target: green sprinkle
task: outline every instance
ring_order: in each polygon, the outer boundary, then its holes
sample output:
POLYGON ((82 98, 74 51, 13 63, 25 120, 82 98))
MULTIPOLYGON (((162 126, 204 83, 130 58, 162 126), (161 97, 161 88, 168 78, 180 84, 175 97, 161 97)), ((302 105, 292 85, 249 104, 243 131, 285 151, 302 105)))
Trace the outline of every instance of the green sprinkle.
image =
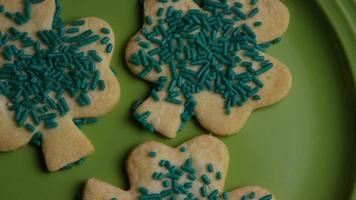
POLYGON ((182 101, 178 99, 174 98, 168 97, 164 99, 166 100, 166 101, 171 103, 179 105, 182 104, 182 101))
POLYGON ((157 93, 156 89, 152 89, 151 92, 151 97, 152 97, 154 101, 159 102, 160 98, 158 94, 157 93))
POLYGON ((25 127, 28 131, 32 133, 33 132, 35 131, 35 127, 30 124, 26 124, 25 127))
POLYGON ((201 179, 205 185, 209 185, 211 182, 211 181, 207 175, 203 175, 202 177, 201 175, 201 179))
POLYGON ((252 17, 256 16, 259 12, 259 8, 255 7, 257 8, 252 9, 249 14, 250 17, 252 17))
POLYGON ((31 0, 31 3, 34 4, 38 4, 44 2, 46 0, 31 0))
POLYGON ((271 41, 272 44, 274 45, 279 43, 283 40, 282 39, 280 36, 279 38, 277 38, 271 41))
POLYGON ((189 180, 193 181, 197 180, 197 177, 193 174, 189 174, 188 177, 189 180))
POLYGON ((14 14, 9 12, 5 12, 5 16, 10 19, 12 20, 16 17, 15 16, 14 14))
POLYGON ((209 163, 211 164, 208 164, 207 168, 208 172, 212 173, 213 171, 214 173, 214 168, 213 164, 209 163))
POLYGON ((101 44, 103 44, 104 45, 109 43, 110 41, 109 37, 106 36, 101 39, 101 44))
POLYGON ((110 34, 110 29, 103 27, 101 30, 102 33, 106 34, 110 34))
POLYGON ((56 128, 58 127, 58 123, 55 121, 51 120, 47 120, 45 124, 45 128, 47 129, 51 129, 56 128))
POLYGON ((154 158, 156 157, 157 153, 153 151, 152 151, 148 153, 149 157, 154 158))
POLYGON ((85 20, 74 20, 76 21, 72 21, 71 25, 74 26, 81 26, 85 25, 85 20))
POLYGON ((65 170, 64 171, 72 169, 74 167, 73 164, 67 164, 66 166, 61 169, 61 170, 65 170))
POLYGON ((81 165, 85 163, 86 159, 84 156, 83 158, 79 159, 76 163, 77 165, 81 165))
POLYGON ((77 118, 73 119, 73 121, 76 125, 77 126, 80 128, 84 125, 86 125, 93 124, 98 122, 98 119, 96 118, 77 118))
POLYGON ((142 194, 146 194, 150 191, 144 187, 143 188, 142 186, 138 188, 138 191, 142 194))
POLYGON ((272 200, 272 195, 270 194, 265 196, 261 198, 259 199, 261 200, 272 200))
POLYGON ((200 195, 203 197, 207 197, 208 195, 208 191, 206 186, 202 186, 200 189, 200 195))
POLYGON ((259 0, 251 0, 250 3, 252 5, 256 5, 257 4, 259 0))
POLYGON ((228 200, 229 198, 229 193, 228 192, 224 192, 223 191, 222 196, 224 200, 228 200))
POLYGON ((42 133, 40 132, 36 132, 32 138, 31 141, 31 143, 35 145, 36 146, 40 147, 42 144, 42 133))
POLYGON ((256 36, 254 32, 252 30, 247 24, 244 24, 243 23, 242 28, 250 37, 255 38, 256 38, 256 36))
POLYGON ((105 81, 103 80, 99 80, 98 83, 98 87, 100 91, 104 91, 106 87, 105 81))
POLYGON ((74 27, 67 29, 66 33, 71 33, 69 34, 73 33, 76 33, 80 31, 81 30, 77 27, 74 27))
POLYGON ((222 180, 222 174, 219 170, 219 172, 217 172, 216 177, 217 180, 222 180))
POLYGON ((113 49, 113 45, 111 43, 107 45, 106 50, 107 53, 111 53, 113 49))
POLYGON ((143 114, 138 113, 136 110, 141 103, 139 100, 135 102, 133 107, 134 111, 133 116, 136 121, 144 128, 149 131, 153 133, 155 131, 154 126, 147 121, 148 118, 151 114, 152 113, 148 111, 143 113, 143 114))
POLYGON ((151 16, 146 16, 146 22, 148 25, 152 25, 153 21, 151 16))
POLYGON ((99 40, 100 38, 100 36, 98 35, 94 35, 92 36, 91 36, 82 40, 79 42, 78 41, 78 46, 80 47, 88 45, 93 43, 99 40))
POLYGON ((134 39, 136 42, 142 41, 141 40, 141 36, 140 38, 139 36, 134 39))
POLYGON ((160 17, 163 15, 164 9, 161 7, 160 7, 157 12, 157 16, 160 17))
POLYGON ((232 7, 232 11, 235 13, 238 18, 237 17, 238 21, 237 19, 238 22, 240 19, 246 19, 247 17, 247 15, 241 11, 242 10, 238 7, 232 7))
POLYGON ((249 199, 254 199, 256 196, 255 192, 252 192, 248 195, 249 199))
POLYGON ((184 153, 185 151, 186 153, 187 149, 186 147, 182 147, 181 146, 180 151, 184 153))
POLYGON ((139 106, 141 105, 142 101, 143 100, 136 100, 133 104, 131 109, 132 111, 136 111, 139 106))
POLYGON ((162 183, 162 185, 164 188, 168 188, 170 185, 169 181, 168 180, 164 180, 162 183))
POLYGON ((254 24, 255 27, 259 27, 263 24, 262 23, 261 21, 258 21, 254 22, 254 24))
POLYGON ((255 95, 252 97, 254 101, 258 101, 262 99, 261 98, 259 95, 255 95))
POLYGON ((144 42, 140 42, 139 45, 143 48, 149 48, 150 47, 150 43, 144 42))
POLYGON ((155 172, 152 174, 152 178, 155 180, 162 180, 163 179, 165 175, 163 173, 155 172))

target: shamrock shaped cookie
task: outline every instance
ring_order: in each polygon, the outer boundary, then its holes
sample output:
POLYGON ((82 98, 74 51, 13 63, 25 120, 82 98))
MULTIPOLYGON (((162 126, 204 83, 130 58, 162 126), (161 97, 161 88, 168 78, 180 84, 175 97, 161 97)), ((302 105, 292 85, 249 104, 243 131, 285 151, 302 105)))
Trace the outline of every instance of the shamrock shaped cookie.
POLYGON ((133 200, 138 199, 142 200, 147 199, 210 199, 263 200, 270 200, 275 199, 269 192, 262 188, 255 186, 238 189, 231 192, 223 192, 225 180, 229 164, 229 153, 227 148, 221 141, 214 137, 206 135, 195 138, 184 143, 175 149, 156 142, 150 142, 140 145, 132 151, 126 163, 128 176, 130 183, 130 189, 126 191, 122 190, 104 182, 94 179, 88 180, 84 189, 83 200, 133 200))
POLYGON ((279 0, 162 0, 144 0, 144 26, 132 39, 129 43, 126 50, 126 58, 129 69, 137 76, 152 83, 152 88, 149 98, 142 102, 137 102, 134 107, 134 116, 143 126, 151 131, 156 131, 169 138, 175 138, 177 133, 189 119, 195 117, 204 128, 217 135, 227 136, 237 133, 243 127, 253 110, 272 105, 284 98, 290 89, 292 80, 290 72, 286 66, 276 59, 266 54, 265 49, 280 41, 280 37, 287 29, 289 22, 289 11, 279 0))
POLYGON ((110 67, 115 38, 110 25, 101 19, 90 17, 76 20, 67 25, 63 24, 61 18, 62 6, 58 0, 26 0, 22 1, 0 0, 0 45, 1 49, 0 68, 0 151, 4 152, 13 151, 25 145, 31 141, 42 147, 46 164, 49 171, 56 171, 73 163, 92 153, 94 149, 92 144, 76 125, 94 121, 93 117, 99 117, 113 109, 120 97, 120 89, 119 84, 110 67))

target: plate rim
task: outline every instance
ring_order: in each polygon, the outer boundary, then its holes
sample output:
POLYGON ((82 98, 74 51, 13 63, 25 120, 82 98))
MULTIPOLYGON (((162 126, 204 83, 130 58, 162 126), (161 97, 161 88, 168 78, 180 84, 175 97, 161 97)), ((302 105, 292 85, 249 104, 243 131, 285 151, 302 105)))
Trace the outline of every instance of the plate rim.
MULTIPOLYGON (((356 100, 356 57, 354 56, 356 53, 356 24, 353 19, 356 19, 356 1, 350 0, 316 0, 316 1, 328 20, 334 30, 343 50, 348 62, 349 69, 351 73, 352 83, 351 90, 353 98, 356 100)), ((353 174, 354 180, 353 189, 351 192, 350 200, 356 200, 356 159, 352 162, 353 168, 353 174)), ((353 107, 353 113, 356 113, 356 106, 354 102, 353 107)), ((354 140, 354 152, 356 152, 356 140, 354 140)), ((355 132, 352 133, 356 136, 355 132)))

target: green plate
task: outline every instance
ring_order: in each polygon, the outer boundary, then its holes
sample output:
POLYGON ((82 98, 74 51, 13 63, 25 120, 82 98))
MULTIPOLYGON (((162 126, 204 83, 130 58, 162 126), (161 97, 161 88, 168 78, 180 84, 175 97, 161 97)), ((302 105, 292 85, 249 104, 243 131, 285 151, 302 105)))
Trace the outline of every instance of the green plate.
MULTIPOLYGON (((269 53, 288 65, 294 76, 293 87, 287 99, 277 105, 254 113, 241 133, 223 140, 230 149, 231 160, 226 189, 230 190, 240 186, 257 184, 264 186, 274 193, 279 200, 324 199, 322 200, 352 199, 355 175, 355 110, 356 44, 356 6, 354 0, 321 0, 317 1, 303 0, 284 0, 291 12, 291 23, 282 43, 270 49, 269 53)), ((64 172, 50 173, 46 172, 40 151, 30 145, 16 152, 0 154, 0 199, 13 200, 37 200, 41 199, 60 200, 74 199, 86 179, 96 177, 121 187, 128 188, 124 165, 127 154, 135 145, 148 140, 156 140, 172 145, 177 145, 185 140, 205 132, 195 121, 188 124, 175 140, 168 140, 142 130, 130 119, 129 108, 134 100, 147 94, 148 88, 146 84, 133 76, 126 68, 123 59, 125 45, 129 39, 140 27, 141 12, 135 0, 62 0, 65 7, 64 16, 66 20, 87 16, 96 16, 108 20, 114 28, 117 36, 117 47, 112 65, 118 70, 122 88, 122 97, 120 103, 113 112, 100 120, 98 124, 87 127, 84 131, 96 147, 96 153, 89 157, 85 165, 64 172)))

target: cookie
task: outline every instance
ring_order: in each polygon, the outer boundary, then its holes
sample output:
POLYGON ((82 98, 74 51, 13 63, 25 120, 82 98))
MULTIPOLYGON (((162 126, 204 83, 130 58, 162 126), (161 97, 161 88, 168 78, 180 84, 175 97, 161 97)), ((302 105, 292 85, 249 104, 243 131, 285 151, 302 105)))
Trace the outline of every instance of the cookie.
POLYGON ((31 141, 42 148, 46 164, 49 171, 56 171, 65 167, 69 167, 75 162, 81 163, 86 156, 94 152, 94 147, 78 126, 95 121, 99 117, 111 111, 118 101, 120 96, 120 86, 110 67, 115 38, 112 29, 108 23, 95 17, 89 17, 76 20, 66 25, 62 24, 61 15, 63 8, 58 0, 28 0, 22 1, 0 0, 0 22, 1 40, 0 48, 1 52, 0 61, 0 151, 4 152, 13 151, 27 144, 31 141))
POLYGON ((146 199, 183 199, 187 198, 192 199, 239 199, 246 200, 250 199, 263 200, 270 200, 275 199, 268 191, 258 186, 254 186, 237 189, 231 192, 223 192, 225 180, 227 173, 229 162, 229 153, 227 148, 221 141, 214 137, 206 135, 195 138, 184 143, 176 148, 172 148, 157 142, 150 142, 140 145, 131 152, 126 163, 130 187, 127 191, 117 188, 109 184, 93 178, 88 180, 84 188, 83 195, 83 200, 112 200, 119 199, 123 200, 146 199))
POLYGON ((150 97, 134 105, 134 118, 144 127, 153 132, 157 132, 169 138, 175 138, 186 122, 195 117, 204 128, 216 135, 227 136, 235 134, 241 130, 250 115, 254 110, 274 104, 283 99, 291 88, 292 78, 290 71, 283 63, 265 53, 266 48, 281 41, 280 37, 287 29, 289 22, 289 10, 278 0, 229 0, 225 1, 211 0, 168 0, 164 1, 150 0, 144 0, 144 26, 128 43, 126 51, 126 60, 128 68, 137 76, 151 83, 150 97))

